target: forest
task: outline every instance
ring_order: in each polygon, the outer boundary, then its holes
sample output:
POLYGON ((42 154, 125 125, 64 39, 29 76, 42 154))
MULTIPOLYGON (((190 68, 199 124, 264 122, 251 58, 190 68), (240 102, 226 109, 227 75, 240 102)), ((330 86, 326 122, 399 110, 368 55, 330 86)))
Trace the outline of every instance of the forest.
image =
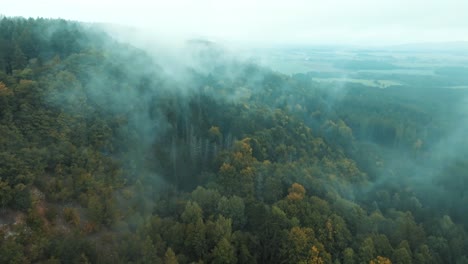
MULTIPOLYGON (((0 21, 0 263, 322 263, 346 264, 361 263, 468 263, 468 192, 468 147, 466 118, 467 89, 439 89, 437 83, 464 81, 459 68, 443 68, 437 80, 402 74, 393 75, 405 85, 380 89, 357 83, 318 82, 315 72, 287 75, 253 62, 236 60, 215 43, 197 40, 187 44, 196 63, 169 72, 158 56, 114 38, 95 25, 56 19, 31 19, 3 17, 0 21)), ((335 65, 347 69, 355 67, 393 69, 390 63, 344 61, 335 65)))

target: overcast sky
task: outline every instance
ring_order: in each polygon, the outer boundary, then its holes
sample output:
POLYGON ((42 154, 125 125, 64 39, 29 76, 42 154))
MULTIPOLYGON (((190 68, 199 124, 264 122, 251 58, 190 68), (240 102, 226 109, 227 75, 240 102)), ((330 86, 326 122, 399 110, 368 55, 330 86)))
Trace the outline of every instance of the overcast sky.
POLYGON ((61 18, 91 22, 107 22, 148 28, 160 34, 189 38, 198 37, 214 38, 232 41, 256 43, 299 44, 319 43, 374 44, 388 44, 422 42, 457 41, 468 41, 468 0, 287 0, 283 1, 267 0, 198 0, 188 1, 180 0, 154 1, 134 0, 130 1, 116 0, 12 0, 1 3, 0 14, 11 16, 61 18))

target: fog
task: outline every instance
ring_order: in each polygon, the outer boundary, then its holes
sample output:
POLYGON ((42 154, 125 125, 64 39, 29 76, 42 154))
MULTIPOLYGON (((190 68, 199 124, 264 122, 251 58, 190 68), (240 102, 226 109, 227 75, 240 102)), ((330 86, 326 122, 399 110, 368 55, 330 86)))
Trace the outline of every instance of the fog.
POLYGON ((204 38, 251 45, 306 44, 318 43, 333 44, 353 44, 368 45, 397 44, 417 42, 468 41, 468 21, 466 17, 468 2, 461 0, 420 0, 406 1, 402 0, 392 1, 353 0, 311 1, 302 0, 284 1, 213 1, 209 0, 193 1, 178 0, 174 1, 145 1, 141 0, 131 1, 65 1, 51 0, 43 1, 19 0, 2 3, 1 13, 8 16, 60 18, 89 22, 107 23, 137 27, 153 31, 159 36, 177 38, 204 38))

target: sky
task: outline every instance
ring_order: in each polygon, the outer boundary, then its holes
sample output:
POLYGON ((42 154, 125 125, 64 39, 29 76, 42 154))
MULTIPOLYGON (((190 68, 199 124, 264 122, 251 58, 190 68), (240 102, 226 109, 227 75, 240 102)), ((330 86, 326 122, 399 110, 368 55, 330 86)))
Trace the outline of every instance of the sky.
POLYGON ((146 29, 165 37, 204 38, 256 44, 274 43, 279 44, 394 44, 451 41, 468 41, 468 1, 464 0, 290 0, 286 1, 268 0, 234 0, 230 1, 216 0, 169 0, 165 1, 135 0, 130 1, 114 0, 15 0, 2 3, 0 9, 0 15, 13 16, 55 18, 62 18, 87 22, 109 23, 132 26, 146 29))

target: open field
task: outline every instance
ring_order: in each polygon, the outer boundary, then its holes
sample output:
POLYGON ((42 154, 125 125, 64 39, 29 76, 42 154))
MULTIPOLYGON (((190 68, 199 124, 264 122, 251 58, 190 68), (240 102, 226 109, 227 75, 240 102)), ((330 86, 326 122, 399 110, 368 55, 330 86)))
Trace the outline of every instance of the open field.
POLYGON ((361 84, 367 86, 381 88, 388 88, 386 87, 401 85, 401 83, 395 81, 389 80, 374 80, 364 79, 344 78, 315 78, 313 79, 319 82, 342 83, 356 83, 361 84))
POLYGON ((464 89, 468 87, 468 68, 464 67, 468 64, 468 53, 463 50, 453 50, 449 52, 445 50, 427 49, 413 47, 409 50, 402 48, 386 49, 382 48, 376 49, 365 49, 351 48, 343 49, 320 47, 321 48, 287 49, 281 49, 260 53, 261 61, 265 66, 270 67, 276 71, 291 75, 299 73, 307 73, 317 82, 337 83, 341 85, 351 84, 359 84, 370 87, 387 88, 393 86, 405 86, 417 88, 441 88, 464 89))

